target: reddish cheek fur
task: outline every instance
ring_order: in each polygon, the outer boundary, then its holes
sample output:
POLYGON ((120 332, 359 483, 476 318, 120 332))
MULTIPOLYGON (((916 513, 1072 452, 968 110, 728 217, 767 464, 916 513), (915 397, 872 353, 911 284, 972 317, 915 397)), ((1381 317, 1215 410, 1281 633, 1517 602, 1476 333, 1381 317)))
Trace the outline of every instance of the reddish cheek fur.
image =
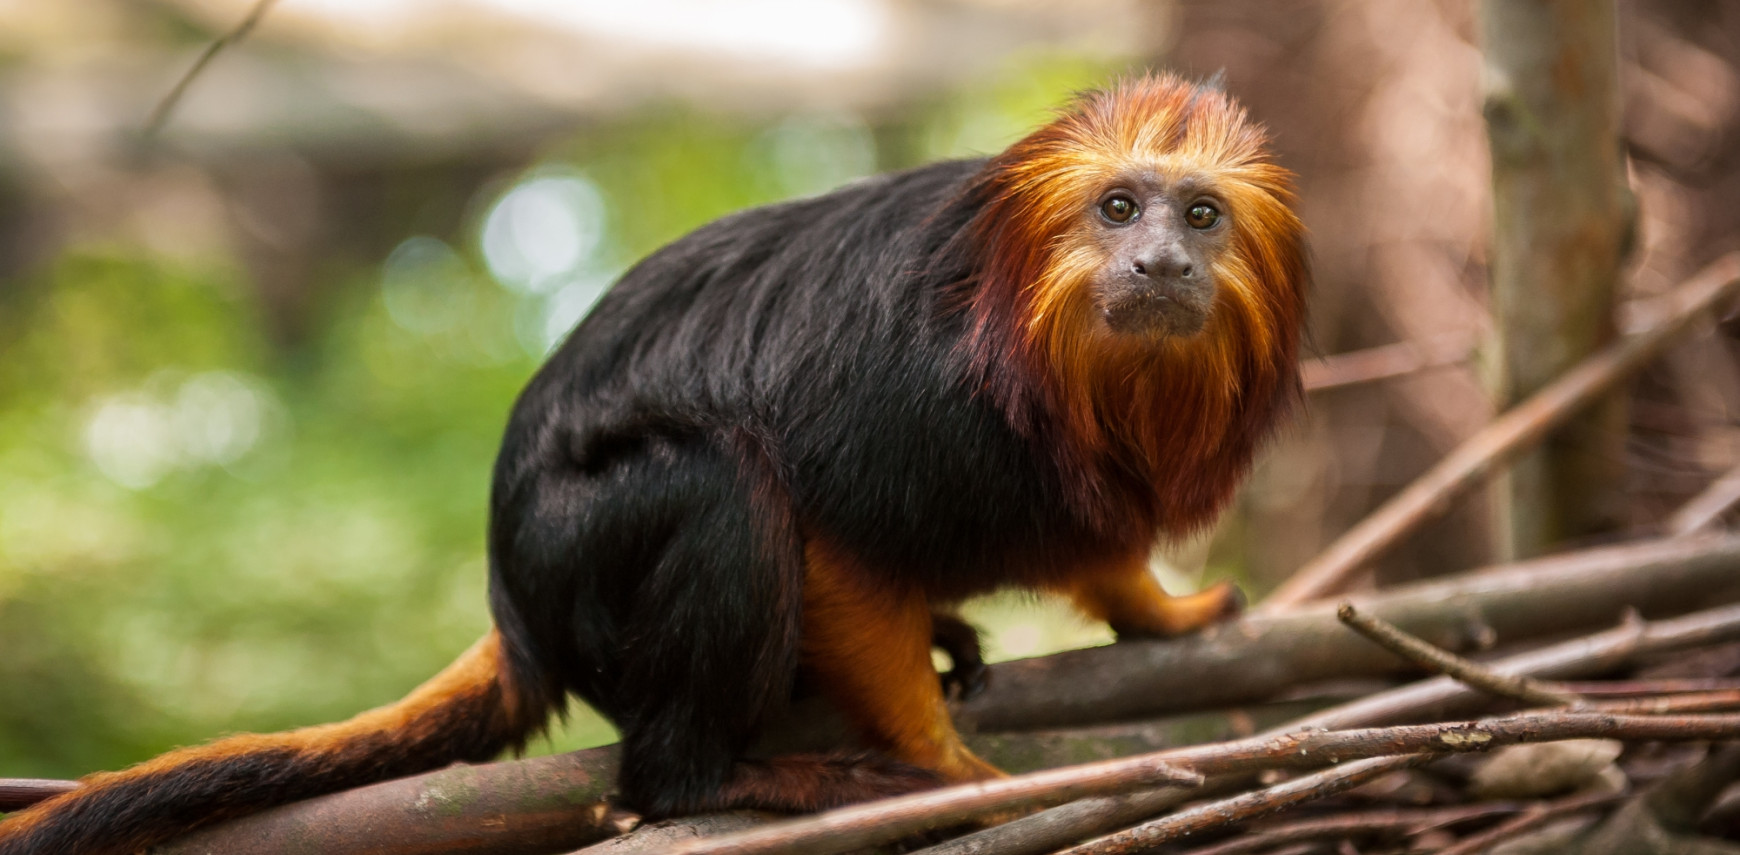
POLYGON ((983 190, 990 198, 975 226, 983 259, 971 305, 972 329, 965 342, 985 392, 1053 459, 1076 511, 1112 543, 1143 550, 1156 534, 1183 535, 1210 525, 1248 472, 1255 450, 1283 418, 1299 392, 1297 353, 1308 275, 1301 224, 1290 209, 1290 175, 1270 162, 1263 133, 1226 96, 1167 77, 1138 80, 1089 98, 1063 117, 1013 146, 991 164, 983 190), (1216 298, 1207 326, 1192 338, 1150 341, 1119 337, 1103 327, 1089 285, 1105 258, 1082 213, 1117 175, 1134 167, 1193 173, 1205 179, 1229 206, 1231 235, 1216 264, 1216 298))

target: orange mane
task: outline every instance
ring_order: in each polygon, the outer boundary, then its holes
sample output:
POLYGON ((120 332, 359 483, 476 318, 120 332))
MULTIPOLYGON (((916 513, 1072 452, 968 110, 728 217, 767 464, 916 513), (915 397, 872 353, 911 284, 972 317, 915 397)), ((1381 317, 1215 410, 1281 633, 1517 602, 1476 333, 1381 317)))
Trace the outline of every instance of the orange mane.
POLYGON ((1291 175, 1270 160, 1265 133, 1227 95, 1167 75, 1128 80, 1109 90, 1084 94, 1057 119, 991 160, 976 189, 986 201, 973 227, 985 261, 974 277, 967 345, 989 392, 1021 428, 1031 430, 1057 455, 1073 498, 1093 522, 1181 534, 1207 525, 1230 498, 1259 444, 1298 395, 1297 350, 1308 272, 1302 225, 1291 209, 1291 175), (1138 170, 1203 179, 1230 213, 1233 234, 1212 271, 1217 292, 1207 325, 1192 338, 1149 341, 1113 334, 1099 321, 1087 278, 1102 265, 1101 249, 1081 227, 1085 213, 1118 176, 1138 170))

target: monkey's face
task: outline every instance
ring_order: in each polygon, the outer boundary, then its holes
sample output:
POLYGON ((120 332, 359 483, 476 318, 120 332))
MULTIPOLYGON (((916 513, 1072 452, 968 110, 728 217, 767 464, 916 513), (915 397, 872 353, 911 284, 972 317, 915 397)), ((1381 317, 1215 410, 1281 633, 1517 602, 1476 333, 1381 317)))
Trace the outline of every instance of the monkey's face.
POLYGON ((1083 216, 1083 226, 1098 245, 1099 266, 1089 280, 1094 305, 1105 325, 1114 333, 1155 339, 1171 337, 1189 338, 1204 328, 1215 300, 1215 263, 1227 246, 1231 225, 1225 204, 1199 179, 1189 176, 1173 179, 1151 171, 1121 177, 1097 196, 1083 216))

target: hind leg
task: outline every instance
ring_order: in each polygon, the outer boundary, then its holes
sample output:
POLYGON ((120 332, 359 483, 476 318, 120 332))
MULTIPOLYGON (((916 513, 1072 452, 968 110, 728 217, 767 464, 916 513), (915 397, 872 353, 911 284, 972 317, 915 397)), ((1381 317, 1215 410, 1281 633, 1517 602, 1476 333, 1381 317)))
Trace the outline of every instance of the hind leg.
POLYGON ((1194 631, 1238 613, 1243 607, 1243 596, 1232 584, 1223 582, 1194 594, 1174 597, 1165 593, 1149 568, 1147 554, 1142 554, 1109 565, 1080 572, 1059 586, 1085 615, 1105 622, 1121 637, 1171 637, 1194 631))
POLYGON ((624 736, 620 784, 625 803, 649 816, 660 817, 731 807, 724 795, 740 759, 766 711, 783 703, 795 672, 801 588, 801 547, 788 504, 766 460, 751 445, 689 438, 655 440, 610 471, 611 486, 587 519, 598 564, 587 569, 602 580, 583 596, 580 609, 608 609, 608 620, 610 633, 580 625, 583 659, 613 673, 602 698, 624 736))
POLYGON ((931 659, 933 624, 929 605, 921 591, 901 590, 873 575, 824 543, 813 538, 807 547, 803 605, 802 661, 828 695, 860 728, 871 743, 899 761, 933 771, 947 782, 965 782, 1000 777, 1001 772, 972 753, 962 742, 949 717, 941 685, 931 659))
POLYGON ((937 779, 925 770, 871 755, 796 755, 764 760, 743 759, 764 716, 788 700, 797 662, 802 602, 802 545, 788 497, 770 461, 751 443, 740 442, 732 454, 708 448, 681 447, 674 459, 659 455, 644 476, 630 479, 615 509, 646 508, 657 514, 613 535, 619 540, 645 539, 648 531, 668 532, 645 547, 652 566, 635 581, 614 651, 621 672, 614 695, 624 742, 620 783, 625 803, 653 818, 735 808, 811 811, 932 786, 937 779))

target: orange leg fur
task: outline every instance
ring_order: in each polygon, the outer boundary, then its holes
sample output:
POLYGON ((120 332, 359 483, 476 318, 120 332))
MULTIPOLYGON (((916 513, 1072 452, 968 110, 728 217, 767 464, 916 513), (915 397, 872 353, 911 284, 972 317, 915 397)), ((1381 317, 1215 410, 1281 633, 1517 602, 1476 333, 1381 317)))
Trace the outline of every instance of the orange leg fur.
POLYGON ((1149 569, 1147 554, 1106 567, 1080 573, 1059 586, 1085 615, 1105 622, 1121 637, 1174 636, 1194 631, 1237 613, 1244 599, 1233 585, 1223 582, 1194 594, 1174 597, 1165 593, 1149 569))
POLYGON ((932 630, 931 608, 921 592, 896 590, 814 539, 806 549, 802 652, 804 663, 827 695, 856 722, 870 743, 902 762, 934 771, 951 783, 999 778, 1004 774, 972 753, 961 740, 950 719, 941 686, 931 658, 932 630))

